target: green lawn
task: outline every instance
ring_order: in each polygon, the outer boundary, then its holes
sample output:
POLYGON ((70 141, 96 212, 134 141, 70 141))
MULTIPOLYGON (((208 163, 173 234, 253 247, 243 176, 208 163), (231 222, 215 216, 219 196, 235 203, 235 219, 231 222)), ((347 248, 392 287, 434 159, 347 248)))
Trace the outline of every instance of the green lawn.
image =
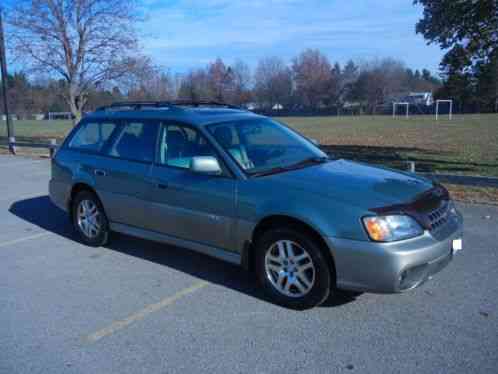
MULTIPOLYGON (((498 114, 474 115, 455 116, 452 121, 446 119, 436 122, 433 116, 418 116, 407 119, 401 117, 394 119, 388 116, 300 117, 277 118, 309 137, 319 140, 325 150, 340 157, 382 163, 397 167, 405 167, 403 161, 410 160, 416 161, 418 170, 448 173, 475 174, 498 176, 498 114)), ((70 121, 14 121, 16 136, 21 139, 45 140, 51 138, 62 139, 72 126, 70 121)), ((5 138, 5 124, 0 122, 0 138, 5 138)))
POLYGON ((393 166, 402 167, 402 161, 409 160, 416 161, 418 170, 425 171, 460 174, 476 174, 498 176, 498 114, 474 115, 455 116, 451 122, 447 119, 436 122, 433 116, 418 116, 407 119, 403 118, 393 119, 387 116, 335 117, 278 118, 307 136, 319 140, 323 148, 342 157, 373 162, 387 163, 393 166))
MULTIPOLYGON (((21 120, 19 121, 13 121, 16 137, 22 139, 26 138, 40 140, 53 138, 62 139, 65 135, 72 127, 72 121, 60 120, 49 121, 43 120, 44 121, 28 120, 21 120)), ((0 137, 6 137, 6 126, 5 121, 0 121, 0 137)))

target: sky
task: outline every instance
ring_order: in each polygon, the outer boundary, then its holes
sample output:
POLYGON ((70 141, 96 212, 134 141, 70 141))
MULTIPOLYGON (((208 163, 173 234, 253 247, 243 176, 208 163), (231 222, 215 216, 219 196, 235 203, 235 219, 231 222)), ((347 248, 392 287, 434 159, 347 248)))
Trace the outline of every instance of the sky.
POLYGON ((318 48, 333 62, 337 61, 343 64, 350 59, 359 62, 375 58, 394 57, 405 62, 408 67, 416 69, 426 68, 437 74, 443 53, 437 45, 428 45, 421 35, 415 34, 415 24, 422 16, 422 7, 413 5, 411 0, 195 0, 140 0, 146 19, 141 28, 143 47, 156 63, 174 72, 183 73, 192 68, 202 67, 219 57, 229 64, 239 57, 254 68, 260 58, 268 56, 280 56, 288 63, 305 48, 318 48))

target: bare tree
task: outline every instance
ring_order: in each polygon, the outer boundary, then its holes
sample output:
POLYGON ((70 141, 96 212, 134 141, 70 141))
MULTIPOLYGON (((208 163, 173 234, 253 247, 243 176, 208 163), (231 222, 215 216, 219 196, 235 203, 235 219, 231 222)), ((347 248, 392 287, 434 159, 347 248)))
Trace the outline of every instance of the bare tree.
POLYGON ((318 50, 307 49, 294 59, 292 67, 296 86, 296 93, 301 99, 304 104, 312 109, 316 109, 320 103, 328 99, 332 77, 332 67, 327 57, 318 50))
POLYGON ((237 60, 233 66, 228 66, 219 58, 204 68, 192 70, 185 76, 181 79, 178 97, 182 99, 197 100, 214 100, 222 102, 234 103, 239 105, 247 101, 250 94, 249 86, 251 77, 249 68, 244 62, 237 60))
MULTIPOLYGON (((33 112, 34 106, 33 93, 25 73, 19 72, 12 75, 7 75, 6 79, 7 91, 7 102, 11 113, 16 115, 17 118, 22 119, 26 118, 33 112)), ((3 99, 3 91, 0 95, 3 99)), ((0 110, 3 114, 3 106, 0 110)))
POLYGON ((339 101, 343 103, 347 101, 352 99, 352 94, 354 87, 359 75, 359 69, 357 65, 350 59, 343 68, 340 75, 340 85, 339 83, 340 91, 340 97, 339 101))
POLYGON ((342 79, 343 78, 342 69, 339 63, 337 61, 331 70, 331 75, 329 81, 328 87, 328 92, 325 96, 325 102, 330 105, 335 105, 338 109, 342 100, 342 88, 343 84, 342 79))
POLYGON ((138 19, 134 0, 16 0, 8 14, 7 21, 10 26, 9 46, 13 54, 23 59, 33 71, 61 77, 66 83, 64 97, 76 119, 80 118, 90 89, 108 81, 121 77, 133 67, 138 48, 137 37, 134 27, 138 19))
POLYGON ((156 100, 165 101, 173 99, 176 95, 173 78, 169 71, 153 64, 150 58, 141 56, 136 58, 129 72, 114 82, 118 84, 117 88, 126 94, 130 100, 156 100))
POLYGON ((250 98, 251 72, 249 67, 246 63, 241 60, 236 60, 232 67, 233 85, 233 90, 230 101, 237 105, 241 105, 248 102, 250 98))
POLYGON ((127 93, 129 99, 134 101, 139 100, 150 100, 167 101, 173 99, 175 95, 173 84, 170 74, 158 71, 155 71, 144 77, 138 81, 136 85, 131 88, 127 93))
POLYGON ((279 57, 268 57, 259 61, 258 65, 255 72, 255 84, 254 91, 261 106, 268 109, 272 109, 277 103, 284 106, 288 103, 292 93, 292 75, 291 71, 279 57))
POLYGON ((231 67, 226 65, 221 58, 217 58, 215 62, 209 64, 206 72, 210 90, 210 98, 222 102, 226 101, 230 95, 233 88, 233 78, 232 71, 231 67))
POLYGON ((397 95, 399 96, 408 90, 406 69, 403 63, 397 60, 388 58, 381 60, 376 60, 366 63, 361 66, 361 72, 355 84, 354 93, 355 98, 365 104, 370 112, 375 112, 376 107, 381 104, 385 103, 397 95))
POLYGON ((209 83, 208 75, 205 69, 197 69, 189 72, 181 81, 178 96, 181 99, 185 99, 195 101, 201 100, 212 99, 211 92, 210 81, 209 83))

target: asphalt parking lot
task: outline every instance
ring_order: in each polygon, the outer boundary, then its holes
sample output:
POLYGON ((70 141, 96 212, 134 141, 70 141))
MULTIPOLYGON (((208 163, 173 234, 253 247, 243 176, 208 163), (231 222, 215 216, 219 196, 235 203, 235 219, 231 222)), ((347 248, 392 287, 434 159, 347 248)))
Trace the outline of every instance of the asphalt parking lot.
POLYGON ((266 300, 256 287, 250 275, 233 266, 189 251, 122 236, 116 237, 106 248, 88 248, 75 241, 66 215, 52 206, 47 195, 47 183, 50 175, 49 161, 7 156, 0 156, 0 373, 106 373, 235 372, 274 373, 284 372, 457 373, 497 373, 498 362, 498 208, 484 205, 459 205, 465 217, 464 249, 449 266, 423 287, 403 295, 381 295, 363 294, 354 299, 344 297, 309 311, 297 312, 279 307, 266 300))

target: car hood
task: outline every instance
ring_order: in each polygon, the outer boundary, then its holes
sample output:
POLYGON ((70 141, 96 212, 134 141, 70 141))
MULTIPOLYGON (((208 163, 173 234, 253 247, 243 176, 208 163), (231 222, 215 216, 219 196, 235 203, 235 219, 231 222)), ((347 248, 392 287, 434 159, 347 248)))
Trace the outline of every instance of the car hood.
POLYGON ((390 205, 410 202, 418 195, 432 188, 434 183, 426 179, 410 174, 368 165, 345 160, 336 160, 325 163, 273 175, 267 178, 286 185, 286 188, 292 188, 342 200, 367 209, 390 205))

